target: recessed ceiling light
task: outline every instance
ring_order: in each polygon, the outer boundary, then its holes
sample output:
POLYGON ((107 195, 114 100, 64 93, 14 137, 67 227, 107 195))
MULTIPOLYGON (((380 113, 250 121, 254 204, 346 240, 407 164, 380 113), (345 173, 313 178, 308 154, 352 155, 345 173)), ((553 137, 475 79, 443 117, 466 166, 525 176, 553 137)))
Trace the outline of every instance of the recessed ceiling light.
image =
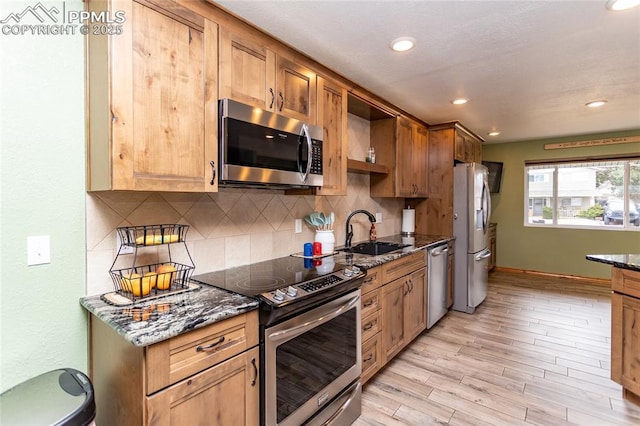
POLYGON ((594 101, 586 103, 585 105, 590 108, 595 108, 600 107, 606 104, 607 102, 607 100, 597 100, 599 101, 594 101))
POLYGON ((492 131, 487 134, 490 136, 496 136, 500 135, 500 132, 498 131, 492 131))
POLYGON ((390 45, 391 49, 398 52, 402 52, 407 51, 413 48, 416 42, 415 38, 409 37, 401 37, 392 41, 390 45))
POLYGON ((463 98, 459 98, 451 101, 452 104, 457 105, 462 105, 467 103, 468 101, 468 99, 463 98))
POLYGON ((619 11, 626 10, 639 5, 640 4, 640 0, 609 0, 607 3, 607 9, 614 11, 619 11))

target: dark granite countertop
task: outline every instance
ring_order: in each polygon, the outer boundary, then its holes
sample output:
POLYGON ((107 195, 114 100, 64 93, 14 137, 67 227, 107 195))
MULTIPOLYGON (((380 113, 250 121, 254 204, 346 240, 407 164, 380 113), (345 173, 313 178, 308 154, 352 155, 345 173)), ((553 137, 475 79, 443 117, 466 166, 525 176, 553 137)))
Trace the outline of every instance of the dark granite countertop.
MULTIPOLYGON (((396 235, 378 238, 377 241, 391 242, 395 243, 408 244, 410 245, 404 248, 382 255, 376 256, 360 254, 349 254, 342 252, 334 256, 336 263, 354 264, 365 269, 372 268, 424 249, 437 245, 449 242, 455 238, 451 236, 417 234, 412 237, 407 237, 400 235, 396 235)), ((339 249, 345 246, 337 247, 339 249)))
MULTIPOLYGON (((98 318, 103 321, 135 346, 147 346, 239 314, 258 308, 259 302, 255 299, 202 283, 198 283, 197 289, 148 301, 142 301, 129 306, 115 306, 105 302, 101 296, 88 296, 80 299, 81 305, 98 318)), ((407 247, 379 256, 356 254, 351 255, 341 252, 334 256, 335 263, 354 264, 366 269, 372 268, 429 247, 451 241, 453 237, 419 234, 412 237, 397 235, 379 238, 380 241, 408 244, 407 247)))
POLYGON ((94 315, 112 328, 135 346, 147 346, 179 335, 192 330, 209 325, 227 318, 258 308, 258 301, 252 298, 233 293, 203 284, 198 284, 199 288, 178 294, 170 295, 152 300, 139 302, 131 306, 115 306, 104 302, 101 296, 88 296, 80 299, 81 305, 94 315))
POLYGON ((640 254, 591 254, 586 256, 586 259, 592 261, 608 264, 620 268, 627 269, 636 271, 640 271, 640 254))

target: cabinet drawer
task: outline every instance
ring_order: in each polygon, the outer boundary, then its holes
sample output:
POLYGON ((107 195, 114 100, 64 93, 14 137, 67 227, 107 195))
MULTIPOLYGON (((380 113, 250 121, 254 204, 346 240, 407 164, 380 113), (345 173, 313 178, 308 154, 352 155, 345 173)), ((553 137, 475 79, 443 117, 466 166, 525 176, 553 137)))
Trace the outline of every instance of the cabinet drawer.
POLYGON ((614 267, 612 270, 612 290, 616 292, 639 298, 640 298, 640 272, 633 271, 614 267))
POLYGON ((420 251, 407 256, 406 256, 383 265, 382 266, 382 282, 387 283, 412 272, 418 269, 426 267, 425 251, 420 251))
POLYGON ((361 327, 362 329, 362 342, 370 338, 381 330, 381 311, 377 311, 363 318, 361 327))
POLYGON ((211 325, 147 347, 146 367, 147 395, 151 394, 183 379, 206 369, 244 351, 258 344, 258 311, 254 311, 236 316, 211 325))
POLYGON ((381 368, 382 351, 381 353, 381 334, 379 333, 367 340, 362 344, 362 364, 361 383, 364 384, 381 368))
POLYGON ((379 310, 381 306, 380 301, 380 297, 381 291, 379 287, 378 289, 374 290, 362 295, 361 302, 362 302, 361 309, 361 314, 362 318, 363 318, 371 314, 371 313, 379 310))
POLYGON ((361 293, 364 294, 373 290, 379 288, 382 283, 381 276, 380 278, 381 272, 381 266, 377 266, 377 267, 367 270, 367 275, 364 280, 361 289, 361 293))

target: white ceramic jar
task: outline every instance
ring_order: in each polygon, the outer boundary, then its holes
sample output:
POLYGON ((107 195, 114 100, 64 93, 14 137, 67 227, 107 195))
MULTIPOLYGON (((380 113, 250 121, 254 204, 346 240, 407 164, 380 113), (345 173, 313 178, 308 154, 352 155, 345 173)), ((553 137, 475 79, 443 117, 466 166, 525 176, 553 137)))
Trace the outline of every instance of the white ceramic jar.
POLYGON ((335 238, 333 230, 316 230, 314 242, 320 242, 322 245, 322 254, 331 254, 334 252, 335 242, 335 238))

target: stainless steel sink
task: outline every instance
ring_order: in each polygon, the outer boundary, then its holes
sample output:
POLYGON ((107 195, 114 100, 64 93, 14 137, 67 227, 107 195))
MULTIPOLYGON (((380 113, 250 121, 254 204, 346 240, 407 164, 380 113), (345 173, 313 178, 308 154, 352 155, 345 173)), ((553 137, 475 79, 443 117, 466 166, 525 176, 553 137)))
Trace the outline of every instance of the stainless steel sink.
POLYGON ((361 254, 374 255, 380 255, 394 251, 402 248, 408 246, 403 244, 377 241, 367 242, 360 243, 349 248, 343 248, 338 250, 341 251, 354 253, 361 254))

